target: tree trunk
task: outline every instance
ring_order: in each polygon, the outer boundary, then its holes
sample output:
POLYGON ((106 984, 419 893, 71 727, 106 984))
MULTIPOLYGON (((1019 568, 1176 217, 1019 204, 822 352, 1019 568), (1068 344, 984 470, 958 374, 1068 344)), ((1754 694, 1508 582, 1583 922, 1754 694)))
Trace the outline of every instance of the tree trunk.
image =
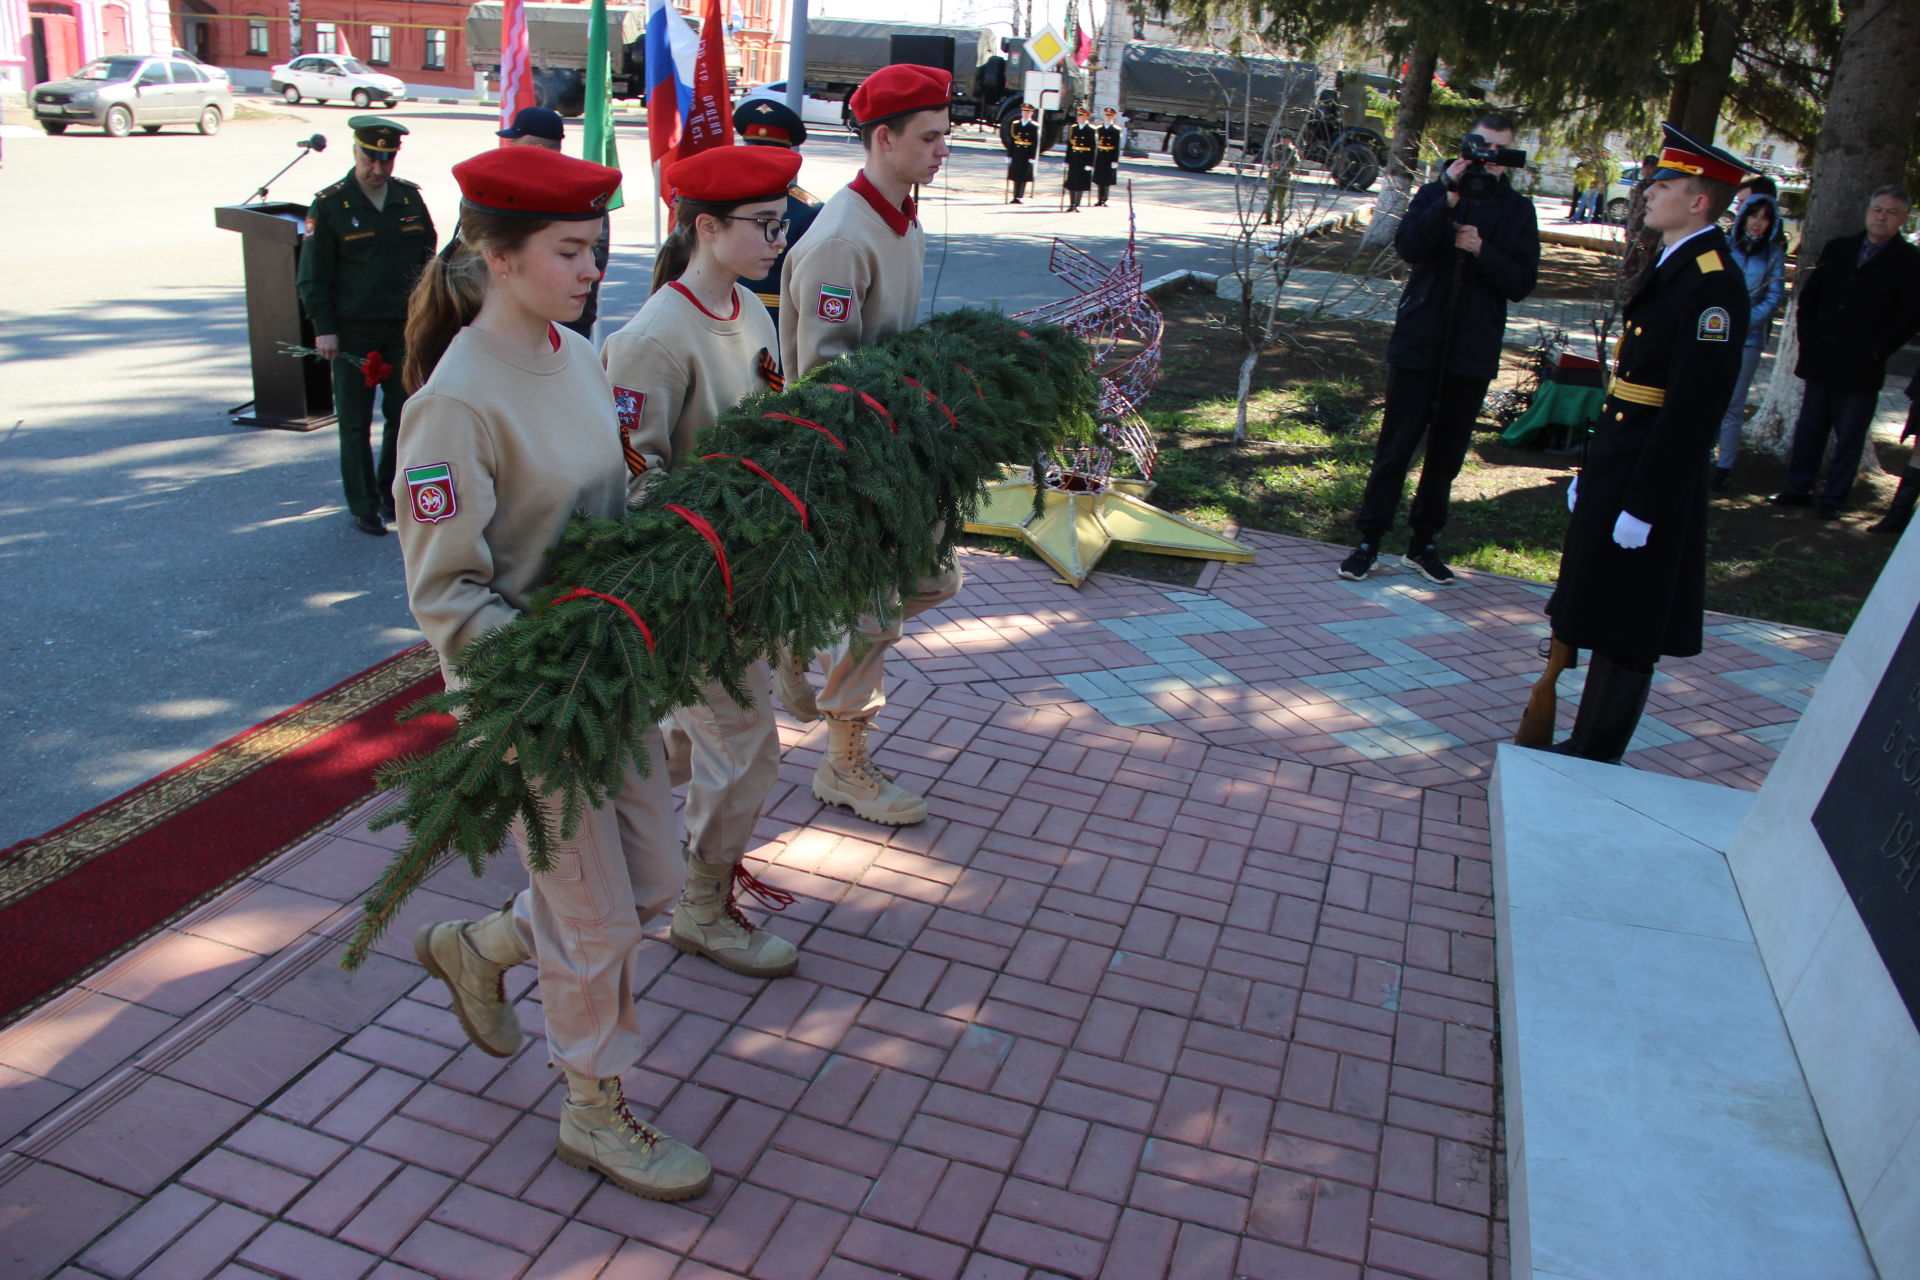
POLYGON ((1687 136, 1703 143, 1712 143, 1716 135, 1720 115, 1728 87, 1746 5, 1729 3, 1707 4, 1702 9, 1702 56, 1687 69, 1688 90, 1683 110, 1668 119, 1687 136))
MULTIPOLYGON (((1920 7, 1907 0, 1854 0, 1847 13, 1838 57, 1811 168, 1806 222, 1797 250, 1797 273, 1811 271, 1822 247, 1834 238, 1860 230, 1871 191, 1901 180, 1913 139, 1916 113, 1920 111, 1920 79, 1911 70, 1920 63, 1920 7)), ((1784 457, 1801 398, 1801 385, 1793 373, 1798 288, 1788 310, 1774 374, 1760 408, 1743 431, 1743 438, 1784 457)), ((1863 469, 1878 470, 1870 432, 1862 459, 1863 469)))
POLYGON ((1419 165, 1420 147, 1429 113, 1433 80, 1438 64, 1437 45, 1417 39, 1408 54, 1408 72, 1402 83, 1393 144, 1388 165, 1361 247, 1374 251, 1391 245, 1400 216, 1408 205, 1419 165))

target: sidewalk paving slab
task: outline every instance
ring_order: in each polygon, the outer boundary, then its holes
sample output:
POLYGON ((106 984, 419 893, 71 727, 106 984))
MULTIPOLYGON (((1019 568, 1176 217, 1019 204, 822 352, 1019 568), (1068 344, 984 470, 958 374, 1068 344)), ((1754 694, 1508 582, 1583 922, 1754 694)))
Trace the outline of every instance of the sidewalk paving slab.
MULTIPOLYGON (((460 864, 440 870, 360 974, 334 967, 393 833, 365 830, 392 797, 379 797, 0 1035, 0 1094, 14 1135, 0 1160, 0 1269, 11 1275, 795 1276, 1504 1276, 1487 778, 1540 666, 1541 588, 1470 570, 1449 590, 1389 569, 1357 584, 1336 579, 1337 547, 1255 532, 1256 563, 1209 568, 1193 589, 1100 575, 1076 593, 1037 562, 966 550, 967 590, 905 637, 878 756, 930 797, 926 823, 893 831, 817 805, 807 787, 826 735, 782 721, 782 775, 757 828, 765 878, 800 898, 769 925, 803 947, 796 976, 760 984, 674 952, 656 927, 636 979, 650 1049, 626 1079, 636 1106, 715 1161, 713 1189, 677 1206, 645 1202, 559 1163, 551 1152, 560 1081, 545 1059, 530 967, 508 977, 529 1042, 505 1062, 466 1046, 438 985, 413 966, 407 942, 420 921, 479 913, 516 887, 518 867, 497 858, 477 883, 460 864), (1152 671, 1114 700, 1100 676, 1152 671)), ((1713 616, 1705 654, 1664 665, 1647 710, 1658 731, 1628 758, 1638 768, 1753 790, 1840 637, 1713 616)))

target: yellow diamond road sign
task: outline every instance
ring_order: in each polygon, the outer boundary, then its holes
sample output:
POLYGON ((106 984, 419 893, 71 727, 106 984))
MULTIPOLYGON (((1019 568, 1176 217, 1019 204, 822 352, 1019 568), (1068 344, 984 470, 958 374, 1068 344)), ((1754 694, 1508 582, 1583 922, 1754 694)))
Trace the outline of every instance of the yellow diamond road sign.
POLYGON ((1036 67, 1050 70, 1067 52, 1066 44, 1057 31, 1049 25, 1026 42, 1027 50, 1036 67))

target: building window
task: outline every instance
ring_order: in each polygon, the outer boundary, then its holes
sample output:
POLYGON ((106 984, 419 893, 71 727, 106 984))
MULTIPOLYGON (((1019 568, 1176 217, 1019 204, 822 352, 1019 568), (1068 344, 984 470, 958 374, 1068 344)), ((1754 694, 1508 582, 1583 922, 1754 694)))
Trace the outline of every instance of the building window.
POLYGON ((370 25, 368 61, 376 65, 388 65, 391 61, 391 27, 384 25, 370 25))
POLYGON ((425 34, 425 50, 423 68, 430 70, 444 70, 446 62, 446 51, 447 31, 439 29, 429 29, 425 34))
POLYGON ((270 56, 270 40, 268 23, 261 19, 249 19, 247 26, 247 54, 251 56, 270 56))
POLYGON ((338 53, 336 26, 331 22, 315 22, 315 52, 333 54, 338 53))

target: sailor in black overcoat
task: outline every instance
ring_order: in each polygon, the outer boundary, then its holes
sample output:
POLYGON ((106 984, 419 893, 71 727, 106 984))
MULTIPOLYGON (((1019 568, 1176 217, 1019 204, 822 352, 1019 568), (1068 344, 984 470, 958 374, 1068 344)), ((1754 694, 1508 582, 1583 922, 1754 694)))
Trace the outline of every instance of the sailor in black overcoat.
POLYGON ((1090 122, 1090 110, 1083 106, 1078 109, 1077 122, 1069 131, 1067 137, 1065 188, 1069 195, 1069 211, 1078 211, 1084 194, 1092 187, 1092 171, 1097 142, 1097 134, 1090 122))
POLYGON ((1115 107, 1104 108, 1102 125, 1096 129, 1096 147, 1092 177, 1098 193, 1097 206, 1107 205, 1110 188, 1117 183, 1119 161, 1124 137, 1115 107))
POLYGON ((1715 224, 1745 168, 1727 153, 1695 143, 1668 126, 1666 148, 1648 189, 1646 225, 1662 233, 1663 251, 1624 307, 1613 379, 1569 497, 1572 516, 1564 545, 1559 582, 1547 608, 1556 642, 1593 653, 1573 735, 1555 751, 1615 762, 1624 754, 1645 703, 1654 665, 1661 656, 1691 656, 1702 651, 1710 451, 1738 375, 1747 314, 1744 278, 1729 258, 1725 239, 1715 224))
POLYGON ((1006 176, 1011 185, 1011 203, 1021 204, 1027 187, 1034 179, 1035 161, 1039 150, 1040 130, 1032 104, 1021 102, 1019 118, 1008 125, 1006 148, 1009 159, 1006 176))

